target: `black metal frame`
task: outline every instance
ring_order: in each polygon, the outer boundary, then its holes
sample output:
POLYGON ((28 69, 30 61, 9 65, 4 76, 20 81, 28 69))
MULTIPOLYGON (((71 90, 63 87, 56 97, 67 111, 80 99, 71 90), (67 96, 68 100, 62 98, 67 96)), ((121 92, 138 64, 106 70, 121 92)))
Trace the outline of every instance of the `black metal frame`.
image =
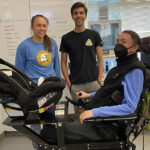
MULTIPOLYGON (((41 149, 46 150, 78 150, 76 149, 85 150, 91 150, 89 149, 95 150, 99 149, 100 150, 108 150, 112 148, 116 150, 124 150, 124 141, 107 142, 89 143, 70 144, 65 144, 64 141, 63 122, 59 122, 59 121, 54 123, 50 122, 44 122, 44 120, 40 120, 39 123, 49 124, 50 123, 55 124, 57 129, 57 145, 50 145, 50 143, 41 136, 30 129, 27 125, 31 124, 24 121, 26 120, 20 119, 18 120, 14 119, 8 118, 2 123, 4 124, 12 127, 18 131, 19 131, 29 138, 30 139, 36 143, 38 143, 41 149)), ((36 122, 35 123, 36 125, 36 122)))
POLYGON ((117 117, 101 118, 92 118, 84 121, 85 123, 94 122, 118 121, 121 122, 127 126, 125 129, 126 137, 125 137, 120 140, 115 141, 97 142, 82 143, 76 144, 65 144, 63 128, 64 123, 70 122, 69 121, 69 115, 55 117, 53 120, 45 120, 41 119, 33 122, 24 120, 25 119, 16 119, 8 118, 2 123, 8 126, 10 126, 17 130, 21 132, 25 135, 30 139, 36 143, 38 143, 39 147, 43 150, 78 150, 76 149, 85 150, 112 150, 110 149, 117 150, 128 150, 131 148, 133 149, 131 150, 135 150, 135 146, 129 139, 130 134, 134 132, 135 138, 142 131, 144 126, 146 123, 146 118, 143 116, 135 125, 135 121, 137 118, 137 114, 133 114, 128 116, 117 117), (55 125, 57 129, 57 145, 51 145, 48 140, 45 139, 41 136, 30 129, 27 125, 31 125, 29 124, 55 124, 55 125))
MULTIPOLYGON (((138 114, 135 113, 131 115, 127 116, 118 117, 100 118, 93 118, 83 121, 86 123, 93 122, 97 121, 95 122, 117 121, 124 125, 123 129, 124 131, 124 137, 115 141, 97 142, 82 143, 74 144, 66 144, 64 138, 64 132, 63 127, 64 123, 70 122, 69 121, 69 116, 67 113, 68 107, 66 107, 64 111, 65 111, 65 115, 63 116, 56 116, 52 119, 51 117, 51 120, 42 119, 38 120, 33 120, 37 114, 34 113, 36 112, 29 112, 29 116, 25 119, 21 118, 8 118, 2 123, 8 126, 10 126, 17 130, 21 132, 34 142, 37 143, 42 150, 78 150, 76 149, 83 150, 112 150, 110 149, 117 150, 128 150, 131 148, 133 149, 131 150, 135 150, 135 146, 129 139, 130 136, 132 132, 133 133, 135 138, 138 136, 141 131, 142 131, 147 119, 143 116, 142 117, 142 113, 138 114), (57 145, 53 145, 47 140, 43 138, 43 137, 36 133, 27 126, 32 124, 55 124, 55 125, 57 129, 57 145), (32 121, 29 120, 31 119, 32 121)), ((10 64, 1 59, 0 58, 0 63, 8 66, 13 69, 26 79, 31 80, 13 66, 10 64)), ((17 86, 20 90, 24 91, 25 89, 21 86, 14 80, 12 80, 8 77, 7 77, 10 81, 11 85, 15 85, 16 88, 17 86)), ((3 78, 6 80, 5 74, 1 73, 3 78)), ((22 92, 25 93, 27 92, 22 92)), ((39 117, 38 115, 37 118, 39 117)))
POLYGON ((65 101, 63 102, 58 102, 65 105, 64 109, 63 109, 65 114, 51 117, 49 120, 46 118, 42 118, 38 120, 29 120, 29 118, 24 119, 22 118, 9 118, 9 117, 2 123, 4 124, 12 127, 18 131, 22 133, 34 142, 38 144, 41 149, 42 150, 78 150, 76 149, 83 150, 128 150, 131 148, 133 149, 131 150, 135 150, 136 146, 129 140, 131 133, 134 134, 134 139, 136 138, 143 129, 145 124, 147 123, 147 119, 142 115, 142 112, 138 111, 137 110, 138 114, 136 113, 126 116, 113 117, 97 118, 92 118, 84 120, 84 123, 95 122, 116 122, 122 125, 122 131, 123 137, 118 139, 115 141, 105 141, 95 142, 81 143, 71 144, 65 143, 64 134, 64 130, 63 128, 64 124, 70 122, 73 114, 68 114, 68 103, 69 102, 65 101), (47 140, 32 130, 26 125, 30 125, 33 124, 44 124, 42 125, 49 124, 54 124, 57 130, 57 145, 53 145, 47 140))

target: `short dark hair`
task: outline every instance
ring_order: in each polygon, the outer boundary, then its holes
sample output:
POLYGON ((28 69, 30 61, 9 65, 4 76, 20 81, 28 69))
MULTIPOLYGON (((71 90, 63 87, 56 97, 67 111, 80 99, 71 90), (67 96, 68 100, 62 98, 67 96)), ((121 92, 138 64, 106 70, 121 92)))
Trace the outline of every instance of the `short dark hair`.
POLYGON ((135 44, 140 46, 140 40, 141 42, 139 35, 135 32, 131 30, 125 30, 121 33, 126 33, 130 35, 133 41, 133 44, 135 44))
POLYGON ((77 2, 73 4, 71 8, 71 15, 73 15, 73 11, 77 8, 81 8, 80 7, 84 8, 85 14, 87 15, 88 10, 84 3, 80 2, 77 2))

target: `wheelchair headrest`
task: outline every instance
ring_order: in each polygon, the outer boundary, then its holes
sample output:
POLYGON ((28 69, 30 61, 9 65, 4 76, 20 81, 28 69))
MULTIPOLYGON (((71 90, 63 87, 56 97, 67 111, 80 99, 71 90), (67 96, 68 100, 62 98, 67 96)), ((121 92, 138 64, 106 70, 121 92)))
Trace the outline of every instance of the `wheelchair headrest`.
POLYGON ((150 36, 145 37, 141 38, 140 48, 141 54, 141 60, 145 66, 146 68, 146 78, 147 82, 149 82, 150 84, 150 58, 149 60, 150 56, 150 36))
POLYGON ((148 69, 146 69, 146 79, 150 84, 150 70, 148 69))
POLYGON ((150 36, 146 36, 148 37, 141 38, 140 49, 142 51, 146 53, 150 53, 150 36))

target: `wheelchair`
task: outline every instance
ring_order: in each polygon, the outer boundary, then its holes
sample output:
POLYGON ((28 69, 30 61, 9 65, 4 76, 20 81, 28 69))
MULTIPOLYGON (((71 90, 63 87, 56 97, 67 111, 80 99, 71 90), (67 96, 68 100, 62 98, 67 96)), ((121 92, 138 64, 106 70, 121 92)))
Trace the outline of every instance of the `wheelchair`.
MULTIPOLYGON (((2 59, 0 59, 0 64, 9 67, 9 69, 0 69, 0 102, 8 115, 8 118, 2 123, 5 125, 10 126, 17 130, 21 132, 34 142, 38 144, 41 150, 74 150, 78 149, 83 150, 128 150, 130 149, 135 150, 136 146, 131 142, 143 131, 145 124, 147 124, 148 120, 143 114, 142 109, 142 105, 144 98, 144 94, 140 100, 138 106, 136 110, 133 114, 126 116, 117 117, 95 118, 86 119, 83 123, 87 123, 95 122, 99 123, 104 122, 113 122, 119 124, 121 128, 120 133, 115 140, 101 141, 78 142, 70 143, 65 141, 64 134, 64 124, 72 121, 71 118, 74 117, 74 114, 68 114, 68 103, 73 101, 71 99, 67 98, 68 101, 59 101, 62 95, 62 92, 65 87, 66 83, 62 78, 56 77, 49 77, 45 79, 43 83, 39 86, 34 83, 31 79, 13 65, 9 63, 2 59), (28 126, 32 124, 43 124, 43 126, 50 125, 56 128, 57 142, 50 141, 42 136, 31 130, 28 126), (56 107, 55 114, 46 114, 47 110, 53 108, 54 106, 56 107), (132 141, 130 140, 132 135, 132 141)), ((83 106, 84 108, 85 103, 81 100, 77 105, 83 106)))

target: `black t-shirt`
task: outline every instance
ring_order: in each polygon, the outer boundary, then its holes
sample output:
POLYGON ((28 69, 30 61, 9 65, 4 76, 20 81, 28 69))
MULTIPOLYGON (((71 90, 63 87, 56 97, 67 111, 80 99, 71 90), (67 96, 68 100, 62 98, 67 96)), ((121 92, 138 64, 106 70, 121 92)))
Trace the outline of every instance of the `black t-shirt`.
POLYGON ((60 49, 61 52, 65 52, 69 54, 70 64, 70 74, 69 76, 71 83, 81 83, 90 82, 98 79, 98 68, 96 64, 96 47, 98 46, 102 46, 102 41, 98 32, 91 30, 87 29, 83 32, 79 33, 72 31, 63 36, 62 39, 60 49))

